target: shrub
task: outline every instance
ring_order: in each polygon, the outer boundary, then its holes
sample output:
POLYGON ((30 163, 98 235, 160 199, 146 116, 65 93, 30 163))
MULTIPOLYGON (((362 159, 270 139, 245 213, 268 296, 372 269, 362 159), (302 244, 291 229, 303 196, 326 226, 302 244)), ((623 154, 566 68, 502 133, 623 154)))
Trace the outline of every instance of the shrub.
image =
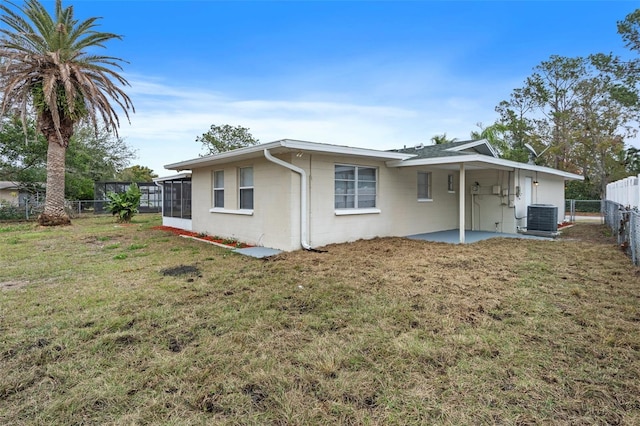
POLYGON ((125 193, 119 193, 109 192, 107 195, 108 200, 107 205, 107 210, 112 213, 112 215, 117 216, 117 220, 120 222, 130 222, 133 216, 138 213, 138 208, 140 204, 141 192, 136 184, 131 184, 125 193))
POLYGON ((8 202, 4 200, 0 200, 0 220, 19 220, 25 218, 24 209, 19 208, 18 206, 8 202))

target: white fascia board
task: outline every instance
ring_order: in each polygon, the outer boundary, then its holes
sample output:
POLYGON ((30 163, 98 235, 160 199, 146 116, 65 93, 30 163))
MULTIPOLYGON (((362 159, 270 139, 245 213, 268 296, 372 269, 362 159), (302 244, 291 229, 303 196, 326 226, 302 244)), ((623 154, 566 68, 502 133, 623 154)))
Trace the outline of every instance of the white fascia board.
POLYGON ((273 142, 257 145, 241 148, 213 155, 206 156, 166 165, 164 167, 169 170, 191 170, 195 168, 204 167, 221 162, 232 161, 240 158, 257 154, 261 156, 264 149, 272 149, 281 146, 281 140, 273 142))
POLYGON ((452 157, 439 157, 419 159, 413 159, 402 161, 390 161, 385 164, 389 167, 436 166, 439 165, 462 163, 475 163, 498 166, 514 169, 528 170, 543 173, 560 176, 567 180, 584 180, 583 176, 547 167, 528 164, 477 154, 471 155, 463 155, 452 157))
POLYGON ((153 182, 160 183, 158 182, 163 182, 169 180, 182 179, 189 178, 191 177, 191 173, 180 173, 170 176, 166 176, 155 178, 154 177, 153 182))
POLYGON ((283 140, 281 146, 295 150, 306 151, 311 151, 329 154, 343 155, 382 159, 385 160, 403 160, 415 157, 415 154, 410 154, 361 148, 350 147, 346 146, 325 144, 295 140, 283 140))
POLYGON ((238 149, 214 155, 207 156, 166 165, 164 167, 170 170, 191 170, 195 168, 204 167, 216 164, 239 160, 243 158, 248 158, 262 156, 265 149, 271 150, 277 148, 283 148, 291 150, 308 151, 330 154, 355 156, 385 160, 402 160, 414 157, 415 155, 392 152, 350 147, 295 140, 285 139, 238 149))

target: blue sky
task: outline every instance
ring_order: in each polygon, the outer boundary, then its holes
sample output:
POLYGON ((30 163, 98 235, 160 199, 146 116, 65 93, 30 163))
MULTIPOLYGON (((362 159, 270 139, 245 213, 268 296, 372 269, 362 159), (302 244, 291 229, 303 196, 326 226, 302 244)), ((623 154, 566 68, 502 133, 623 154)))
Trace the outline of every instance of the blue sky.
POLYGON ((124 120, 119 134, 138 152, 136 163, 150 167, 161 175, 171 174, 162 165, 199 156, 202 147, 194 139, 214 124, 243 125, 262 143, 287 138, 379 149, 426 143, 437 133, 465 140, 479 122, 489 125, 498 117, 493 109, 530 75, 534 66, 553 55, 576 56, 609 51, 630 56, 616 30, 616 22, 640 6, 640 2, 612 1, 372 1, 194 1, 72 0, 77 17, 101 16, 100 30, 123 34, 124 40, 109 43, 107 53, 128 60, 124 73, 132 85, 129 91, 137 109, 129 124, 124 120))

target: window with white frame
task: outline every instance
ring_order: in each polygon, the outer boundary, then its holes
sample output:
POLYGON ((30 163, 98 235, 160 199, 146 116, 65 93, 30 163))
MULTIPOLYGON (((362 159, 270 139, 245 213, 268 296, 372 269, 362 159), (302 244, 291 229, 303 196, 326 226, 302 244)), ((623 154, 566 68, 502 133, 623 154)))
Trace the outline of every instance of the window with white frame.
POLYGON ((224 171, 220 170, 221 171, 214 171, 213 176, 213 207, 218 208, 224 208, 224 171))
POLYGON ((354 166, 346 165, 335 165, 335 200, 334 204, 336 209, 355 209, 376 208, 377 169, 373 167, 354 166))
POLYGON ((239 169, 239 208, 241 209, 252 210, 254 207, 254 200, 253 196, 254 194, 253 171, 253 167, 245 167, 239 169))
POLYGON ((455 192, 454 183, 454 176, 453 174, 449 174, 448 177, 448 182, 447 184, 448 192, 455 192))
POLYGON ((431 184, 432 176, 430 172, 425 172, 419 171, 417 174, 417 195, 418 201, 422 201, 431 200, 432 198, 431 184))

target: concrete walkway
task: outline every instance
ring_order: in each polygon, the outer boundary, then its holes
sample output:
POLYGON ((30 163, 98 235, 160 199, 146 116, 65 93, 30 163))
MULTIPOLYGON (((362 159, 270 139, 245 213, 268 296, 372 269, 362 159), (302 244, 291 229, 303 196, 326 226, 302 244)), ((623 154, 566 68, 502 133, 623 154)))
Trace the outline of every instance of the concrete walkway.
POLYGON ((262 258, 271 256, 276 255, 283 252, 280 250, 264 247, 247 247, 249 248, 236 249, 232 250, 235 252, 244 255, 256 258, 262 258))
MULTIPOLYGON (((552 240, 552 238, 543 237, 531 235, 517 234, 503 233, 483 231, 473 231, 467 230, 465 233, 465 243, 472 243, 491 238, 514 238, 527 239, 552 240)), ((406 238, 417 240, 436 242, 442 242, 454 244, 459 244, 459 230, 455 229, 454 230, 450 230, 418 234, 407 236, 406 238)))

